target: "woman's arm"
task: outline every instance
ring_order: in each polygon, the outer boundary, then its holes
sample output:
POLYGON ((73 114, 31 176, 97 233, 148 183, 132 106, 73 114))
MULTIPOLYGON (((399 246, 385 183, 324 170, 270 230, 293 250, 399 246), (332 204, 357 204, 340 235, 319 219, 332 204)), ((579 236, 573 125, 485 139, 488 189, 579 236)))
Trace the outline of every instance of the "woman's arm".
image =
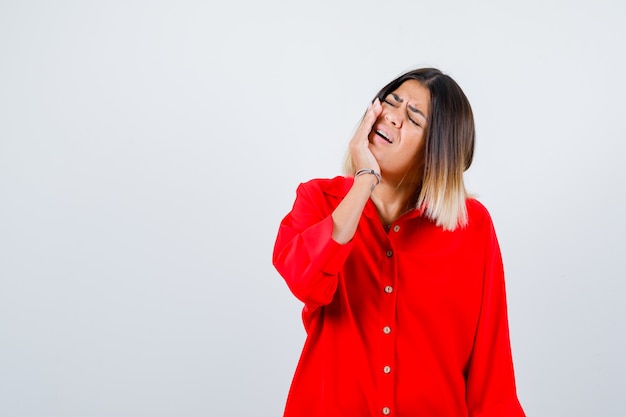
POLYGON ((467 376, 467 400, 470 417, 525 417, 524 412, 517 398, 512 357, 510 345, 504 273, 500 251, 495 232, 489 218, 487 237, 485 270, 483 280, 483 294, 479 320, 467 376))
MULTIPOLYGON (((273 264, 286 281, 294 295, 310 307, 325 305, 331 302, 337 287, 337 276, 351 249, 350 242, 354 236, 363 210, 378 179, 375 175, 366 174, 355 178, 352 187, 331 214, 320 212, 320 208, 327 204, 322 193, 313 183, 303 184, 298 189, 296 201, 292 210, 281 222, 273 253, 273 264)), ((373 170, 378 173, 380 168, 369 148, 368 136, 382 108, 379 101, 375 100, 368 108, 350 143, 350 150, 355 168, 373 170)))
POLYGON ((325 305, 331 302, 337 287, 337 276, 351 250, 351 243, 343 245, 336 242, 332 237, 333 228, 332 203, 323 189, 329 185, 327 181, 317 180, 302 184, 298 187, 296 200, 291 211, 283 220, 280 225, 274 248, 273 263, 277 270, 285 280, 293 294, 311 308, 325 305))
MULTIPOLYGON (((341 244, 345 244, 353 238, 364 207, 370 197, 371 192, 378 182, 378 178, 372 174, 365 174, 356 178, 351 189, 332 214, 333 222, 332 239, 341 244)), ((353 161, 353 166, 357 169, 368 169, 380 174, 380 167, 369 147, 369 134, 382 110, 380 102, 377 98, 368 108, 349 145, 350 151, 353 161)))

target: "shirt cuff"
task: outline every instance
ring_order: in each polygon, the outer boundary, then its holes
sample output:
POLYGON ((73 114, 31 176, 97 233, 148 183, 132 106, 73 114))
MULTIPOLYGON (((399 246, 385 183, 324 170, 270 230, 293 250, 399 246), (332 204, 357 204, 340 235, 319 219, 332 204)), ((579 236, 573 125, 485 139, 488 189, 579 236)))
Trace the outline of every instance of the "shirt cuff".
POLYGON ((313 262, 312 266, 314 269, 330 275, 335 275, 340 271, 346 260, 352 248, 352 242, 341 244, 337 242, 332 238, 333 224, 332 216, 329 215, 323 220, 310 228, 304 232, 304 242, 306 242, 306 248, 313 262))

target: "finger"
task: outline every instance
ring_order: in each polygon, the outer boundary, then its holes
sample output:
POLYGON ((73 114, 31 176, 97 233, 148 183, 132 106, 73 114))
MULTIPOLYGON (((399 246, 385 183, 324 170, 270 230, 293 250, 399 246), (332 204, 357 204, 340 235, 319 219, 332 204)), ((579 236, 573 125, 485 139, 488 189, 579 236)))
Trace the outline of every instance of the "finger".
POLYGON ((377 97, 368 107, 359 127, 358 132, 362 137, 363 134, 368 135, 382 111, 382 107, 377 97))
POLYGON ((364 118, 364 122, 371 127, 375 122, 377 118, 380 114, 382 110, 382 108, 379 100, 376 98, 370 105, 367 110, 364 118))

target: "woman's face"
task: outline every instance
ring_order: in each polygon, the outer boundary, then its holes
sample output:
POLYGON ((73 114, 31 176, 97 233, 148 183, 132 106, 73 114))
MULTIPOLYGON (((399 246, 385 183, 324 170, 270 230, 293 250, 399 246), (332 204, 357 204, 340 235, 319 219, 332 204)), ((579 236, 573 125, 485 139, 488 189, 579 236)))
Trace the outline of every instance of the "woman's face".
POLYGON ((375 123, 369 135, 370 149, 376 158, 381 168, 383 175, 392 178, 411 180, 417 173, 421 173, 423 166, 423 154, 426 126, 430 110, 430 91, 415 80, 407 80, 394 91, 384 98, 382 103, 382 111, 375 123))

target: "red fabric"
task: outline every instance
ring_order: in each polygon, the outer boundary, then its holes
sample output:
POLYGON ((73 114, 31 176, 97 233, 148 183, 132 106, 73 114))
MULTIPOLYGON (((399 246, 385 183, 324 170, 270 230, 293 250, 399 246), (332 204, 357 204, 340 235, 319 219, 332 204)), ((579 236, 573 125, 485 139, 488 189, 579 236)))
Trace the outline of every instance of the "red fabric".
POLYGON ((285 407, 284 417, 340 417, 389 416, 468 417, 523 417, 524 413, 517 399, 510 347, 503 270, 498 244, 489 214, 477 200, 467 200, 469 225, 453 232, 446 232, 415 210, 403 215, 386 233, 371 201, 367 202, 354 239, 344 246, 332 240, 332 212, 351 187, 353 179, 338 177, 330 180, 314 180, 299 186, 293 209, 281 222, 274 250, 273 263, 295 296, 304 302, 303 317, 307 337, 285 407))

